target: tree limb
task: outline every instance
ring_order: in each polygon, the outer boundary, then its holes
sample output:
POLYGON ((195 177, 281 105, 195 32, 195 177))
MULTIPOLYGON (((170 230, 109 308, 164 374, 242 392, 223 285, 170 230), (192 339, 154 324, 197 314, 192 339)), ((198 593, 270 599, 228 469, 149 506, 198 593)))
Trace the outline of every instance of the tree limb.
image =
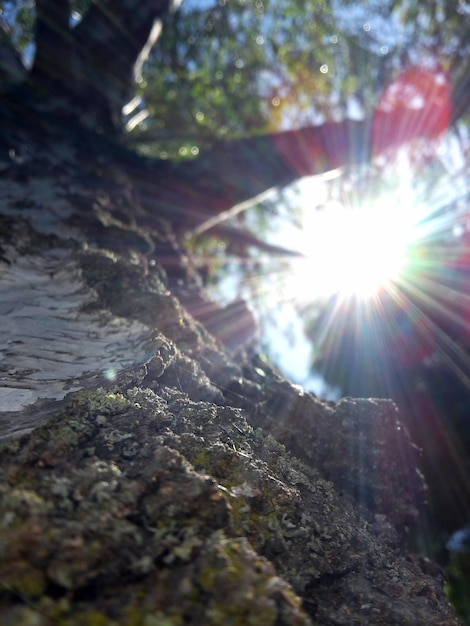
POLYGON ((10 30, 6 24, 0 19, 0 93, 6 93, 14 86, 24 81, 27 76, 27 71, 19 54, 12 42, 10 34, 10 30))
POLYGON ((467 73, 456 82, 452 95, 452 123, 454 124, 467 115, 470 109, 470 76, 467 73))
POLYGON ((423 115, 421 109, 410 109, 398 113, 379 110, 372 119, 331 122, 299 129, 229 141, 220 141, 193 160, 181 161, 164 161, 156 159, 143 159, 131 169, 150 225, 155 214, 165 215, 184 230, 190 230, 192 234, 200 234, 225 221, 263 199, 270 191, 287 186, 302 177, 323 174, 337 169, 363 164, 379 154, 391 152, 417 138, 434 139, 441 120, 423 115))
POLYGON ((161 27, 161 23, 168 13, 180 4, 180 0, 142 0, 138 2, 127 0, 102 0, 94 2, 89 11, 80 24, 74 29, 74 39, 76 43, 81 76, 77 77, 83 84, 96 90, 98 85, 101 93, 105 94, 111 108, 115 115, 119 114, 122 107, 132 94, 136 66, 140 66, 158 37, 161 27))
POLYGON ((342 167, 368 161, 370 154, 370 121, 345 120, 337 123, 330 123, 293 130, 229 141, 219 141, 210 149, 202 152, 196 159, 184 161, 160 161, 148 159, 134 168, 136 182, 146 214, 151 220, 154 212, 166 215, 174 221, 176 215, 179 227, 191 230, 193 234, 200 234, 260 201, 273 190, 285 187, 304 176, 317 175, 342 167))
POLYGON ((34 92, 33 97, 41 96, 49 101, 52 110, 58 112, 61 106, 66 116, 77 116, 86 126, 107 130, 118 127, 121 121, 121 109, 132 96, 135 80, 160 32, 162 23, 169 12, 178 7, 182 0, 94 0, 80 23, 73 29, 70 24, 70 8, 68 0, 38 0, 36 4, 37 13, 36 28, 36 55, 30 77, 34 92))
POLYGON ((68 0, 36 0, 36 30, 35 35, 36 51, 32 74, 33 80, 37 83, 44 80, 58 82, 67 71, 71 53, 71 42, 69 26, 70 11, 68 0))

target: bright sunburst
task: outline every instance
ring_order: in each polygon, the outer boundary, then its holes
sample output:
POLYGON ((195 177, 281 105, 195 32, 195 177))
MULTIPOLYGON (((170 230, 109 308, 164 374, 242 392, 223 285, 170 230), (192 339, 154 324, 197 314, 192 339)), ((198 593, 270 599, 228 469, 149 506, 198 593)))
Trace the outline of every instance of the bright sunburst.
POLYGON ((383 197, 373 205, 366 204, 348 207, 337 204, 311 214, 306 218, 297 247, 306 257, 297 263, 291 286, 292 293, 310 298, 340 293, 345 296, 369 297, 386 284, 397 279, 409 262, 409 248, 419 235, 417 225, 423 213, 402 195, 401 201, 383 197))

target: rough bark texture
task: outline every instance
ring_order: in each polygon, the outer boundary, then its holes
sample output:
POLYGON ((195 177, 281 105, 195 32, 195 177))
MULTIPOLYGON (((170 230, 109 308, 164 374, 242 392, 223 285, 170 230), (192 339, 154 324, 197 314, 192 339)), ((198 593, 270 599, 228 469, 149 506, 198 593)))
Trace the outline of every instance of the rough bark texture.
MULTIPOLYGON (((436 566, 405 553, 402 531, 415 520, 422 502, 423 482, 416 470, 417 455, 390 401, 346 399, 332 407, 284 381, 269 365, 248 352, 229 353, 188 312, 182 302, 220 333, 232 329, 216 324, 227 313, 208 302, 188 259, 174 240, 168 223, 155 216, 157 226, 152 233, 139 231, 132 217, 140 208, 124 172, 109 168, 105 156, 56 138, 46 144, 18 134, 14 155, 2 167, 1 243, 2 371, 2 431, 8 437, 43 423, 38 429, 3 445, 0 463, 0 620, 4 625, 95 624, 181 625, 379 624, 450 625, 458 623, 443 594, 443 576, 436 566)), ((239 308, 236 321, 250 325, 248 313, 239 308)))
MULTIPOLYGON (((419 516, 425 485, 416 469, 417 454, 390 401, 346 399, 335 405, 325 404, 287 382, 243 344, 253 336, 253 319, 241 303, 222 310, 208 300, 189 259, 173 234, 181 216, 189 213, 183 193, 170 198, 164 183, 172 167, 155 161, 153 175, 146 169, 144 192, 136 183, 136 170, 145 165, 90 128, 92 117, 81 116, 82 128, 70 121, 80 104, 66 87, 62 93, 71 115, 48 82, 59 67, 45 63, 49 38, 45 37, 36 67, 49 75, 0 101, 3 124, 0 131, 0 425, 3 442, 0 453, 0 622, 6 626, 154 626, 211 625, 215 626, 348 625, 458 625, 458 621, 443 594, 443 576, 438 567, 405 551, 405 531, 419 516), (45 86, 48 97, 38 98, 37 85, 45 86)), ((44 1, 37 3, 53 32, 64 19, 64 4, 44 1)), ((94 3, 96 26, 107 25, 105 8, 131 6, 124 0, 94 3)), ((183 182, 187 191, 207 174, 195 168, 183 182)), ((169 2, 141 2, 142 8, 166 9, 169 2)))

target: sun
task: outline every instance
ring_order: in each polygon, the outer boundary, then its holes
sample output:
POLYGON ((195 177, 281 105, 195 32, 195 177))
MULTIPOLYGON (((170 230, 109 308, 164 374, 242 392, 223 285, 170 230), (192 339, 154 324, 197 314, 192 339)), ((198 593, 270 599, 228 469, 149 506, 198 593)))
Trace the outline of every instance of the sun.
POLYGON ((383 197, 373 204, 361 204, 345 207, 337 203, 307 215, 296 246, 305 257, 296 262, 290 287, 293 293, 308 298, 326 296, 336 293, 346 296, 369 298, 381 288, 398 279, 411 261, 410 249, 418 237, 417 225, 421 217, 419 211, 407 202, 401 202, 383 197))
POLYGON ((331 242, 324 250, 328 263, 327 273, 335 290, 346 294, 367 297, 374 294, 385 283, 396 279, 407 263, 407 250, 410 242, 409 225, 404 215, 384 205, 376 207, 359 207, 355 209, 344 209, 336 215, 337 219, 329 227, 333 235, 331 242))

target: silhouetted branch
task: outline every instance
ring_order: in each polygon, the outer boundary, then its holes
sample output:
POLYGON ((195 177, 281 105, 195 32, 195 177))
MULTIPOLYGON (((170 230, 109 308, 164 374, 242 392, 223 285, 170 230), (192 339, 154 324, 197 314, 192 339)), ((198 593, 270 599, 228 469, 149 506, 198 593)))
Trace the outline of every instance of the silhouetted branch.
POLYGON ((52 81, 61 81, 63 75, 67 73, 71 57, 71 39, 69 27, 69 20, 70 16, 68 0, 36 0, 36 24, 35 35, 36 51, 32 75, 36 83, 43 80, 52 81))
POLYGON ((452 95, 452 123, 455 123, 468 114, 470 109, 470 74, 465 74, 457 83, 454 88, 452 95))
POLYGON ((190 230, 195 234, 201 234, 262 200, 269 191, 282 188, 305 176, 319 175, 337 169, 363 164, 379 154, 394 150, 415 138, 434 138, 439 121, 426 118, 420 109, 407 109, 399 113, 380 111, 372 119, 331 122, 299 129, 229 141, 220 141, 194 159, 186 161, 167 161, 155 159, 140 160, 134 169, 140 196, 150 222, 153 215, 162 214, 177 222, 177 227, 190 230))
POLYGON ((180 4, 180 0, 143 0, 131 2, 127 0, 101 0, 94 3, 80 24, 73 30, 80 64, 83 69, 83 79, 90 85, 99 86, 101 92, 105 94, 113 111, 118 112, 131 96, 135 74, 140 72, 141 66, 160 33, 162 20, 175 8, 180 4))
POLYGON ((24 65, 20 55, 14 46, 10 34, 10 28, 0 19, 0 93, 6 93, 13 86, 24 81, 27 75, 27 71, 24 65))
POLYGON ((70 8, 67 0, 38 0, 36 4, 37 15, 36 28, 36 54, 31 76, 36 96, 42 94, 42 98, 59 95, 76 98, 80 117, 86 119, 86 109, 94 109, 93 119, 90 125, 101 128, 119 125, 122 106, 132 97, 135 76, 140 74, 141 68, 160 32, 162 21, 172 9, 178 7, 181 0, 95 0, 76 28, 70 24, 70 8))
POLYGON ((247 248, 253 248, 267 253, 272 256, 285 257, 287 256, 300 258, 305 256, 301 252, 276 245, 267 243, 255 235, 244 229, 237 227, 233 227, 226 224, 219 224, 211 229, 211 235, 228 243, 231 248, 231 252, 237 256, 241 256, 245 253, 247 248))

